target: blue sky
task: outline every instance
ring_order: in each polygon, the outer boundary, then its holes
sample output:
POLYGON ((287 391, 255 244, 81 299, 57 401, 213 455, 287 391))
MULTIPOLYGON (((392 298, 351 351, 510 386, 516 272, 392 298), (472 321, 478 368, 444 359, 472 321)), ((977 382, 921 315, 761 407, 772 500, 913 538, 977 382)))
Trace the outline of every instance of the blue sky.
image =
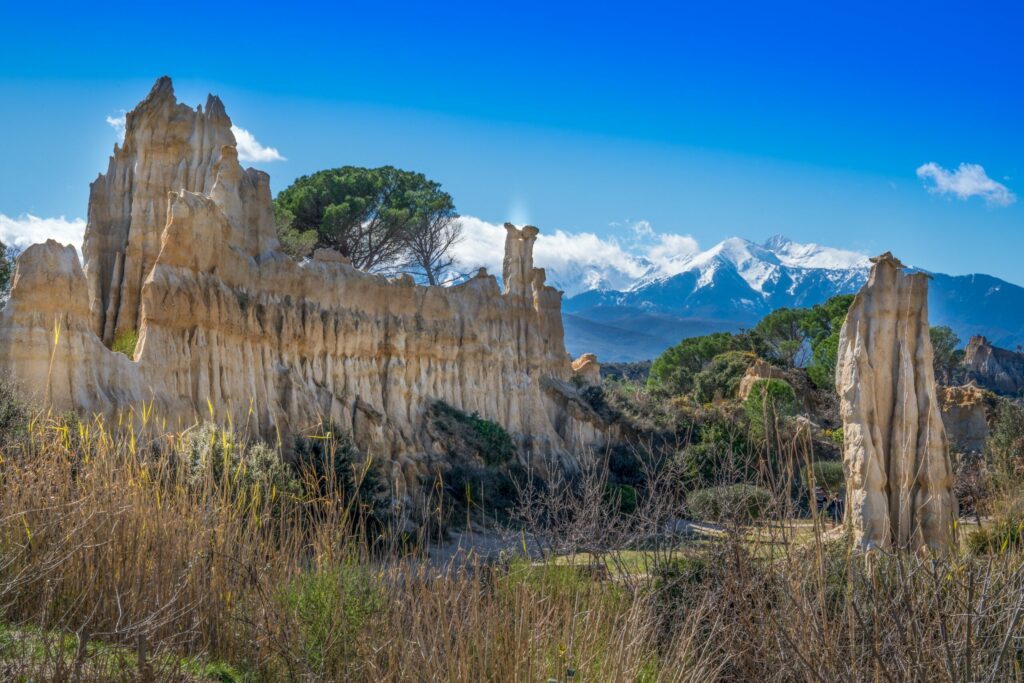
POLYGON ((1020 33, 1024 11, 1011 4, 898 3, 700 3, 691 8, 636 2, 621 5, 500 3, 440 4, 279 5, 176 2, 145 7, 90 3, 58 13, 44 3, 4 5, 0 51, 0 213, 8 219, 85 217, 89 183, 104 167, 117 133, 104 121, 135 105, 159 75, 172 75, 179 100, 196 105, 211 91, 222 97, 233 120, 287 160, 261 163, 278 191, 300 175, 330 166, 390 164, 424 172, 451 192, 461 212, 493 222, 530 221, 547 231, 589 232, 626 241, 631 223, 646 221, 658 232, 691 236, 704 247, 735 234, 758 242, 779 231, 792 238, 873 253, 890 250, 911 264, 953 274, 986 272, 1024 285, 1019 259, 1024 245, 1024 46, 1020 33))

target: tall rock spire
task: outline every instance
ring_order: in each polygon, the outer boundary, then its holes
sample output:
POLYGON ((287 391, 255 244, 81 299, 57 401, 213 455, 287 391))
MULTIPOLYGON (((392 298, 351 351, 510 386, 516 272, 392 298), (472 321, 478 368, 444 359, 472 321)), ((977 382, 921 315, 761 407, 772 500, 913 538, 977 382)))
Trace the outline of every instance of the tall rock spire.
POLYGON ((152 268, 160 249, 160 237, 167 223, 168 193, 183 190, 206 194, 212 191, 223 148, 236 146, 230 121, 217 97, 209 97, 206 111, 177 103, 171 79, 165 75, 156 81, 149 93, 127 116, 124 142, 110 158, 107 172, 92 182, 83 251, 88 282, 93 331, 107 344, 126 331, 137 331, 139 326, 142 285, 152 268))
POLYGON ((957 503, 952 491, 952 476, 947 440, 936 394, 927 307, 928 275, 921 273, 905 274, 903 265, 888 252, 876 258, 869 279, 854 300, 841 331, 838 351, 836 382, 844 428, 844 458, 847 477, 847 521, 859 546, 865 549, 899 547, 917 550, 926 547, 940 552, 953 542, 957 503))

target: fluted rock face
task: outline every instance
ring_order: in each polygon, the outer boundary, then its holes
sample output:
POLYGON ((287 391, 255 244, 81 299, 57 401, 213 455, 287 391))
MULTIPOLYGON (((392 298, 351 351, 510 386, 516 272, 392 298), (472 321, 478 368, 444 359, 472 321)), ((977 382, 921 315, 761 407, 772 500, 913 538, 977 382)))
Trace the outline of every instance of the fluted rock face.
POLYGON ((426 407, 436 399, 502 424, 513 436, 524 459, 544 453, 570 469, 576 464, 572 453, 605 437, 606 427, 567 407, 573 400, 572 369, 564 347, 558 291, 544 284, 544 273, 531 264, 537 228, 507 226, 504 290, 484 270, 463 285, 448 288, 417 286, 409 276, 389 279, 359 271, 333 251, 321 250, 301 265, 277 251, 268 176, 239 166, 227 114, 212 96, 205 112, 176 104, 169 80, 162 79, 129 117, 124 149, 116 149, 107 174, 93 183, 82 270, 74 250, 52 242, 33 246, 21 256, 10 302, 0 317, 0 361, 54 408, 112 415, 145 402, 172 427, 185 426, 214 412, 217 418, 287 444, 290 436, 328 420, 351 432, 360 448, 391 465, 396 482, 415 487, 433 448, 424 425, 426 407), (132 329, 140 335, 133 360, 109 350, 111 340, 132 329))
POLYGON ((118 334, 139 329, 142 287, 158 256, 161 236, 167 222, 167 192, 181 190, 209 194, 214 186, 223 147, 236 144, 221 100, 210 95, 205 110, 177 104, 170 79, 164 76, 157 81, 148 95, 126 118, 126 133, 123 147, 115 146, 106 175, 100 175, 91 186, 88 215, 88 228, 83 246, 92 310, 92 323, 95 331, 108 345, 118 334))
POLYGON ((1006 395, 1019 396, 1024 390, 1024 353, 1017 352, 993 346, 984 336, 972 336, 966 347, 962 363, 968 378, 981 386, 1006 395))
POLYGON ((940 551, 952 543, 956 510, 948 448, 935 386, 927 309, 928 276, 922 273, 906 274, 901 263, 888 253, 876 258, 869 279, 851 306, 840 335, 836 380, 844 429, 844 458, 847 477, 847 519, 857 543, 864 549, 896 546, 916 550, 925 547, 940 551))
POLYGON ((962 386, 938 387, 937 395, 941 405, 942 417, 948 438, 953 447, 968 452, 978 452, 982 451, 990 431, 989 423, 993 418, 998 400, 995 395, 973 384, 967 384, 962 386))

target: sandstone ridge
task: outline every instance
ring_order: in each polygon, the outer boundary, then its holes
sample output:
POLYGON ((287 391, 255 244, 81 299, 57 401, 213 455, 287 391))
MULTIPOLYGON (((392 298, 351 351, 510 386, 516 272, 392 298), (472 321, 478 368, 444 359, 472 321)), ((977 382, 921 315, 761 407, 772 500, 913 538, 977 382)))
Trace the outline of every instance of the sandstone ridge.
POLYGON ((128 116, 124 144, 115 147, 107 170, 91 186, 83 268, 74 249, 51 242, 31 246, 20 256, 10 301, 0 316, 0 362, 53 409, 111 416, 142 406, 177 428, 210 416, 287 445, 291 437, 327 420, 352 433, 359 447, 390 464, 394 480, 413 486, 433 448, 423 424, 426 407, 436 399, 503 425, 512 435, 523 459, 549 454, 570 469, 580 448, 602 442, 606 428, 565 410, 565 395, 577 391, 563 339, 560 291, 546 285, 544 271, 533 267, 532 250, 538 229, 508 225, 502 283, 484 271, 458 287, 420 287, 407 276, 390 279, 357 270, 338 254, 323 250, 300 265, 280 252, 273 223, 268 174, 239 165, 230 119, 216 96, 194 109, 176 102, 171 81, 164 77, 128 116), (138 335, 133 359, 111 350, 112 343, 138 335))

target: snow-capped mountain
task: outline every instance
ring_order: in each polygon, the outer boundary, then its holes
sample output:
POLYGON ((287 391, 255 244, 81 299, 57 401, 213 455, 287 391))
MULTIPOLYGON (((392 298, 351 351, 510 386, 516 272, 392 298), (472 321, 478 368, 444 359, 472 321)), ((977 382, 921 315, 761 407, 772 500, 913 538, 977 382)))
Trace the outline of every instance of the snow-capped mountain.
POLYGON ((707 250, 670 260, 624 289, 591 290, 569 298, 565 305, 565 311, 579 314, 596 307, 629 307, 648 312, 727 321, 737 324, 752 324, 768 312, 780 307, 813 305, 837 293, 856 291, 864 283, 871 264, 865 255, 811 244, 801 245, 778 235, 761 245, 741 238, 729 238, 707 250))
MULTIPOLYGON (((751 327, 766 314, 781 307, 810 307, 835 295, 857 292, 867 279, 871 264, 866 255, 814 244, 800 244, 776 235, 761 245, 741 238, 729 238, 709 249, 665 260, 627 287, 618 289, 592 289, 567 298, 563 306, 567 349, 574 355, 590 351, 607 360, 639 360, 652 358, 684 337, 751 327)), ((997 345, 1013 348, 1024 340, 1024 288, 984 275, 953 276, 931 273, 930 314, 932 325, 950 325, 964 342, 973 334, 984 334, 997 345)))

